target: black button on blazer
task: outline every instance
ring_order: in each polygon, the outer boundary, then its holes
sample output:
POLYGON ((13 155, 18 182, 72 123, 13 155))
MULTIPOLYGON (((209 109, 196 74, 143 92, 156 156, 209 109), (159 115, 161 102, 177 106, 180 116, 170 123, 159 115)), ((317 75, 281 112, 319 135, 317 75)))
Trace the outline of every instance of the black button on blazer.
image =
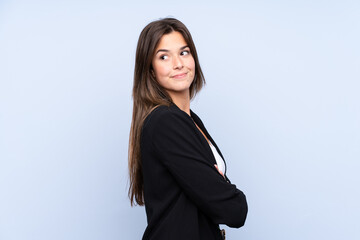
POLYGON ((191 117, 174 104, 170 106, 160 106, 151 112, 144 121, 141 136, 141 153, 144 187, 144 199, 148 225, 143 236, 143 240, 222 240, 218 224, 223 224, 237 228, 243 226, 247 215, 247 204, 245 196, 228 178, 224 178, 213 165, 217 163, 208 143, 193 121, 199 126, 218 151, 222 155, 216 144, 208 133, 199 117, 191 110, 191 117))

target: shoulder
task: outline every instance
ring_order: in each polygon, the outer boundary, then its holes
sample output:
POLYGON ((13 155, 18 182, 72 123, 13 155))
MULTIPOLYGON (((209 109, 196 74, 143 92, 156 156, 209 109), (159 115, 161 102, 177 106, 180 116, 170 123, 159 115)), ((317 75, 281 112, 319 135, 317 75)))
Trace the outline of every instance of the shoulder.
POLYGON ((144 121, 143 128, 149 128, 163 125, 169 122, 169 121, 175 124, 176 122, 180 121, 186 121, 184 122, 191 120, 190 116, 189 116, 184 112, 174 105, 167 106, 163 105, 160 105, 153 110, 152 111, 145 119, 144 121))
POLYGON ((171 106, 161 105, 152 110, 146 118, 144 122, 144 126, 145 125, 149 123, 153 123, 162 118, 163 117, 169 117, 172 113, 171 108, 173 107, 171 106))
POLYGON ((177 115, 176 110, 173 106, 160 105, 151 111, 144 121, 144 128, 150 126, 155 125, 162 121, 172 118, 174 114, 177 115))
POLYGON ((191 117, 174 105, 167 106, 161 105, 156 108, 148 115, 144 121, 143 126, 143 131, 150 133, 151 135, 153 131, 163 131, 172 129, 177 128, 183 128, 187 126, 191 126, 192 122, 191 117))

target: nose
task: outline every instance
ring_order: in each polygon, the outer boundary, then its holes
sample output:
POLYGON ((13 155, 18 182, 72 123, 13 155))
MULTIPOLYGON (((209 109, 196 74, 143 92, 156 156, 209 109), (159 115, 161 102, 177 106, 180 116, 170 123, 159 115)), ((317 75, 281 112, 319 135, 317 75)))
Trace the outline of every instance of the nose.
POLYGON ((183 67, 183 63, 181 58, 179 56, 175 56, 173 59, 173 68, 176 69, 181 69, 183 67))

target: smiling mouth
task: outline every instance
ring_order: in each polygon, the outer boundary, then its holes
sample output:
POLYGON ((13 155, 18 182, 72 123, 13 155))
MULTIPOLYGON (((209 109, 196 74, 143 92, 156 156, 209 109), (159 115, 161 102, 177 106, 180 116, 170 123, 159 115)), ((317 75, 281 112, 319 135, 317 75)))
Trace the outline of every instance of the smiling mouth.
POLYGON ((184 78, 187 74, 188 73, 183 73, 179 74, 172 76, 173 78, 178 79, 184 78))

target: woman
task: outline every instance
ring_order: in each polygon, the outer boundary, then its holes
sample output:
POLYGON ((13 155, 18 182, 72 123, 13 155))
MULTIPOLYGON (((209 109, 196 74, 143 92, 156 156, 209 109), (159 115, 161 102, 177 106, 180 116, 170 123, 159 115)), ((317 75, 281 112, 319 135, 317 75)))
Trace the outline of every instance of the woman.
POLYGON ((148 239, 161 240, 188 240, 192 239, 217 240, 224 239, 224 233, 219 230, 219 223, 238 228, 244 225, 247 213, 247 204, 245 195, 232 184, 226 176, 225 162, 216 144, 207 131, 201 120, 190 108, 190 101, 202 87, 205 82, 199 63, 194 43, 188 30, 183 23, 173 18, 166 18, 149 23, 141 33, 137 45, 133 92, 133 114, 130 134, 129 155, 129 167, 130 183, 129 196, 132 204, 145 205, 148 225, 143 236, 143 240, 148 239))

